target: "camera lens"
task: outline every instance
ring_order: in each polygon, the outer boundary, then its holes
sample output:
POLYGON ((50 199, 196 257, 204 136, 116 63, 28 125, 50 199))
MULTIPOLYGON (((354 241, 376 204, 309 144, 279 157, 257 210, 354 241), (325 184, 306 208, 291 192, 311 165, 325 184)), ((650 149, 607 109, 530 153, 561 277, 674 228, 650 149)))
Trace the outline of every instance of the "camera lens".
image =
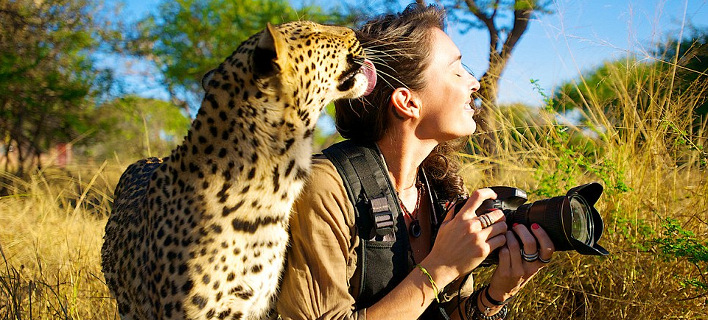
POLYGON ((570 210, 572 222, 571 227, 571 237, 587 245, 592 245, 594 232, 593 228, 593 224, 590 207, 582 197, 576 195, 570 196, 570 210))

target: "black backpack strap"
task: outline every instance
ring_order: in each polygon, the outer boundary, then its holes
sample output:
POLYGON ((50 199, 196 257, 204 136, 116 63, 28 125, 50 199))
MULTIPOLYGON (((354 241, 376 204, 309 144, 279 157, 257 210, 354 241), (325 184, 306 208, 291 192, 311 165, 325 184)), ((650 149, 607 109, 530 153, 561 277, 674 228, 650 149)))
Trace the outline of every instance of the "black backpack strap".
MULTIPOLYGON (((342 178, 344 186, 354 207, 357 228, 361 242, 358 250, 360 274, 358 292, 352 292, 357 301, 357 308, 366 308, 377 301, 405 278, 410 271, 409 258, 409 244, 404 220, 399 218, 402 214, 394 189, 390 182, 384 161, 375 144, 358 144, 351 141, 343 141, 321 151, 333 164, 342 178)), ((422 318, 439 318, 440 314, 445 319, 449 319, 443 308, 429 308, 422 318)), ((437 203, 437 197, 430 191, 431 203, 437 203)), ((437 224, 437 216, 432 223, 437 224)), ((424 177, 427 186, 428 179, 424 177)))
POLYGON ((352 202, 354 204, 360 231, 363 238, 370 239, 375 237, 394 236, 396 220, 398 213, 398 204, 393 196, 392 190, 386 174, 385 164, 374 145, 359 145, 349 141, 343 141, 323 150, 323 154, 332 162, 339 172, 352 202), (359 216, 368 213, 371 218, 363 217, 359 216))

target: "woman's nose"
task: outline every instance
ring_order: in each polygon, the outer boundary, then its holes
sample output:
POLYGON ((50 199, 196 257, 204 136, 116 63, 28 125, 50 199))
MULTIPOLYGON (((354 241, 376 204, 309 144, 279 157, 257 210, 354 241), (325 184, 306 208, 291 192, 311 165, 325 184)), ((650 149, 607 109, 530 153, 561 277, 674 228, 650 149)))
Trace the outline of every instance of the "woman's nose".
POLYGON ((472 93, 477 92, 480 88, 480 84, 478 80, 473 76, 471 76, 471 89, 472 93))

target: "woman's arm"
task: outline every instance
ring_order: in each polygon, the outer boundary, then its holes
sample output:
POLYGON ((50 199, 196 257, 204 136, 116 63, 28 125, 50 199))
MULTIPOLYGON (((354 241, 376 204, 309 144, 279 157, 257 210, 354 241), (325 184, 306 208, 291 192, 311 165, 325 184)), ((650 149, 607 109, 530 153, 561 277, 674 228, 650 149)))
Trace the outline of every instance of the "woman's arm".
MULTIPOLYGON (((441 225, 431 252, 420 264, 430 275, 438 288, 443 288, 464 275, 468 274, 486 258, 490 252, 504 245, 505 239, 506 226, 503 213, 499 210, 488 213, 495 224, 483 229, 481 223, 474 212, 484 200, 495 198, 496 194, 491 189, 481 189, 472 193, 469 199, 457 215, 450 211, 441 225)), ((434 291, 432 283, 421 269, 415 269, 400 284, 378 303, 370 307, 367 311, 367 319, 417 319, 434 299, 434 291)))
MULTIPOLYGON (((365 310, 354 310, 355 301, 350 292, 350 282, 357 264, 355 250, 359 244, 356 234, 353 210, 336 170, 326 161, 315 161, 311 179, 296 204, 291 223, 291 245, 278 303, 278 312, 285 319, 358 319, 364 316, 369 319, 417 319, 434 299, 436 290, 423 269, 429 274, 440 289, 461 276, 468 273, 482 261, 488 253, 504 244, 505 223, 497 223, 483 230, 477 218, 468 214, 460 214, 454 217, 450 214, 441 227, 431 253, 420 264, 422 269, 416 268, 395 288, 381 300, 365 310)), ((485 198, 494 197, 494 193, 488 189, 473 194, 467 206, 476 208, 485 198)), ((503 213, 494 212, 494 221, 503 221, 503 213)))

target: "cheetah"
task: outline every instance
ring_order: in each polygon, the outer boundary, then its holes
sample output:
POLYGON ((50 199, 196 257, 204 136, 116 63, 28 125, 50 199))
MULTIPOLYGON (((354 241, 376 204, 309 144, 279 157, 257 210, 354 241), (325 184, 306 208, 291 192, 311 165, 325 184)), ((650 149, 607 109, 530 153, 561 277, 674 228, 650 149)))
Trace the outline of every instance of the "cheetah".
POLYGON ((106 227, 102 252, 102 265, 107 284, 117 301, 119 314, 124 319, 263 319, 272 317, 288 239, 288 220, 292 204, 300 191, 309 172, 314 126, 323 106, 336 99, 363 97, 372 91, 376 81, 376 72, 352 30, 343 27, 327 26, 305 21, 299 21, 266 28, 242 43, 230 57, 203 78, 205 97, 184 141, 165 158, 149 158, 130 165, 121 177, 115 191, 114 207, 106 227))

